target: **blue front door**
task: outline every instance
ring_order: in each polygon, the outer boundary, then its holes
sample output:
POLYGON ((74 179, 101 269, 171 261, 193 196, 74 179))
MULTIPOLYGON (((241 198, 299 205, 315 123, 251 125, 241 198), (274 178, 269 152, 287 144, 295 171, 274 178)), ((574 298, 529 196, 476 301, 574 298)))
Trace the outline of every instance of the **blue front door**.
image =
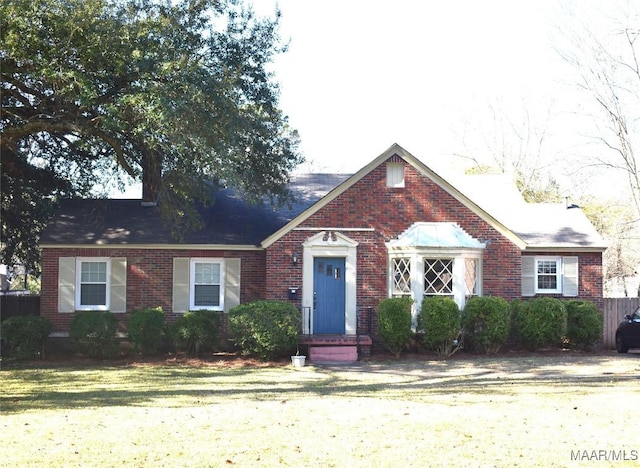
POLYGON ((314 299, 313 334, 345 334, 345 258, 314 257, 314 299))

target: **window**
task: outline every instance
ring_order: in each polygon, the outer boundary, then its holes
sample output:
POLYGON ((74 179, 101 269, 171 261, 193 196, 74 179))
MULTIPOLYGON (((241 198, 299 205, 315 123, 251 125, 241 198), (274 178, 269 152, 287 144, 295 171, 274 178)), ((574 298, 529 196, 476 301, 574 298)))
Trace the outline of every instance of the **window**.
POLYGON ((223 260, 191 259, 191 272, 190 276, 192 279, 190 286, 190 309, 195 310, 200 309, 223 310, 223 260))
POLYGON ((77 310, 109 310, 109 292, 110 263, 108 259, 98 258, 78 258, 76 261, 76 295, 75 302, 77 310))
POLYGON ((479 260, 476 258, 465 258, 465 298, 467 298, 478 295, 479 260))
POLYGON ((411 262, 410 258, 405 257, 403 258, 396 258, 392 259, 393 265, 393 287, 392 296, 406 296, 411 295, 411 262))
POLYGON ((415 325, 415 320, 421 303, 426 296, 438 296, 450 298, 462 309, 469 297, 482 295, 482 260, 485 244, 466 233, 458 224, 451 222, 416 222, 396 238, 386 243, 388 251, 387 276, 388 296, 407 296, 412 298, 415 305, 412 311, 415 325))
POLYGON ((58 262, 58 313, 71 313, 82 310, 109 311, 113 313, 125 313, 127 309, 127 257, 59 257, 58 262))
POLYGON ((578 257, 572 256, 563 257, 557 256, 531 256, 527 255, 522 257, 522 296, 529 297, 538 294, 561 294, 567 297, 575 297, 579 295, 579 261, 578 257))
POLYGON ((390 297, 411 297, 418 306, 425 296, 442 296, 451 298, 462 308, 469 297, 482 295, 482 269, 481 252, 450 252, 444 256, 440 256, 435 252, 423 252, 415 251, 411 253, 392 253, 389 258, 388 275, 388 289, 390 297))
POLYGON ((543 258, 536 258, 536 292, 545 293, 557 293, 561 292, 561 258, 543 258))
POLYGON ((424 260, 424 295, 427 296, 441 295, 450 296, 453 294, 453 259, 432 259, 428 258, 424 260))
POLYGON ((387 187, 392 188, 402 188, 405 186, 404 169, 404 163, 387 163, 387 187))

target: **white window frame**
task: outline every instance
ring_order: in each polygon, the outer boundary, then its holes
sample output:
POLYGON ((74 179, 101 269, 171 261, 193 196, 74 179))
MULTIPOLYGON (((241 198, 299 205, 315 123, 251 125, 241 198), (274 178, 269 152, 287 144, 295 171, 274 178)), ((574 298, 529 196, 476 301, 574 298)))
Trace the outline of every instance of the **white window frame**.
POLYGON ((407 255, 390 256, 390 263, 391 271, 390 275, 391 283, 391 290, 390 297, 411 297, 413 285, 412 260, 411 256, 407 255), (398 271, 396 262, 402 262, 402 272, 398 271), (397 285, 406 285, 408 289, 399 289, 397 285), (398 274, 402 275, 401 279, 397 278, 398 274), (404 275, 408 273, 408 277, 404 275))
MULTIPOLYGON (((458 284, 460 278, 456 277, 460 274, 460 266, 454 256, 425 255, 421 259, 421 284, 423 295, 423 297, 429 297, 436 296, 449 297, 453 298, 456 294, 456 287, 458 284), (451 277, 447 282, 447 286, 443 285, 443 289, 447 289, 450 287, 451 291, 447 291, 429 292, 425 291, 426 273, 427 261, 437 261, 444 265, 449 264, 448 272, 450 269, 451 277)), ((432 269, 430 270, 434 272, 438 279, 442 278, 443 271, 432 269)))
MULTIPOLYGON (((534 278, 535 294, 561 294, 563 291, 563 261, 562 257, 556 256, 536 256, 534 266, 534 278), (539 288, 539 276, 538 267, 540 262, 555 262, 556 266, 556 288, 552 289, 544 288, 539 288)), ((552 275, 543 275, 547 277, 552 275)))
MULTIPOLYGON (((76 257, 76 268, 75 303, 75 309, 81 311, 107 311, 110 309, 111 283, 111 259, 107 257, 76 257), (105 305, 81 305, 82 277, 82 263, 106 263, 105 299, 105 305)), ((102 283, 92 283, 95 284, 104 284, 102 283)))
POLYGON ((189 305, 190 310, 207 310, 224 311, 225 273, 225 262, 223 258, 190 258, 189 305), (195 290, 196 282, 195 283, 196 274, 195 276, 196 264, 204 264, 202 263, 215 264, 219 265, 220 272, 219 293, 219 304, 216 306, 195 306, 195 290))
POLYGON ((462 310, 468 297, 467 292, 465 270, 468 259, 475 259, 476 289, 474 296, 482 296, 483 254, 482 250, 468 249, 441 249, 408 247, 392 250, 388 256, 388 297, 399 297, 394 287, 394 259, 409 258, 411 263, 410 272, 411 296, 414 300, 412 313, 414 326, 417 319, 417 312, 424 297, 424 265, 425 259, 453 260, 453 294, 444 295, 452 298, 462 310))

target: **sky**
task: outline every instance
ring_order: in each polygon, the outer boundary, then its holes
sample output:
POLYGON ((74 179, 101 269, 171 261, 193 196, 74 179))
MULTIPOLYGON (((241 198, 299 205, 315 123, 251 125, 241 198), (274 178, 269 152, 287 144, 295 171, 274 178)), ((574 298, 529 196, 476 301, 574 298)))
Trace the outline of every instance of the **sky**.
POLYGON ((464 170, 472 165, 470 158, 489 161, 497 154, 523 150, 543 159, 543 164, 553 164, 576 153, 585 120, 578 115, 586 97, 577 94, 575 72, 558 54, 560 32, 573 27, 571 12, 597 11, 607 4, 607 0, 451 0, 447 1, 393 0, 253 0, 254 9, 260 15, 272 16, 277 6, 282 13, 280 31, 282 40, 289 43, 288 51, 276 57, 272 70, 281 90, 280 104, 292 127, 298 130, 301 140, 300 149, 306 161, 297 171, 354 173, 396 142, 431 168, 444 174, 464 170), (544 145, 536 144, 543 137, 544 145))
POLYGON ((460 142, 491 105, 503 107, 522 106, 522 99, 531 100, 530 107, 548 98, 563 77, 556 74, 564 66, 552 45, 554 2, 494 1, 345 1, 256 0, 256 11, 268 11, 266 4, 278 4, 282 13, 281 36, 290 43, 288 53, 276 58, 275 73, 281 87, 281 107, 301 136, 301 149, 313 171, 355 172, 394 143, 399 144, 426 163, 443 161, 459 150, 460 142))

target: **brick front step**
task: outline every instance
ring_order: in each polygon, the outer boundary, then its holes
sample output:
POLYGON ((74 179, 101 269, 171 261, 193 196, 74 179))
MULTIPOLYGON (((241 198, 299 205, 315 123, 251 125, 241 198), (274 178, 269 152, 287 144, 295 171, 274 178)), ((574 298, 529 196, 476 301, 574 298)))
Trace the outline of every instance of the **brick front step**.
POLYGON ((358 360, 357 347, 355 346, 310 346, 310 360, 313 362, 354 362, 358 360))
POLYGON ((310 361, 315 362, 356 362, 359 358, 358 353, 360 352, 362 356, 369 356, 371 350, 372 340, 370 336, 364 335, 357 336, 353 335, 304 335, 299 338, 299 344, 303 346, 308 352, 310 361))
POLYGON ((372 345, 372 340, 370 336, 364 335, 357 336, 353 335, 304 335, 299 338, 299 343, 303 345, 316 346, 355 346, 359 345, 370 346, 372 345))

